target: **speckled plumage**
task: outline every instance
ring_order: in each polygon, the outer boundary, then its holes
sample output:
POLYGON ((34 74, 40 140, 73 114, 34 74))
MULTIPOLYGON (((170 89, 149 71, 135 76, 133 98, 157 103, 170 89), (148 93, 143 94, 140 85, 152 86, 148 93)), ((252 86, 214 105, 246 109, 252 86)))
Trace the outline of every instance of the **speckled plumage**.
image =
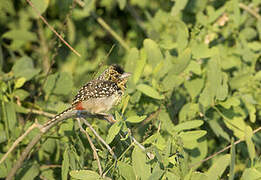
POLYGON ((89 82, 82 87, 77 94, 72 102, 72 106, 56 116, 45 124, 46 126, 52 123, 68 112, 74 110, 84 110, 89 112, 92 114, 104 114, 108 111, 115 105, 119 102, 124 92, 126 87, 126 83, 131 73, 125 73, 121 67, 117 65, 111 65, 97 78, 89 82))

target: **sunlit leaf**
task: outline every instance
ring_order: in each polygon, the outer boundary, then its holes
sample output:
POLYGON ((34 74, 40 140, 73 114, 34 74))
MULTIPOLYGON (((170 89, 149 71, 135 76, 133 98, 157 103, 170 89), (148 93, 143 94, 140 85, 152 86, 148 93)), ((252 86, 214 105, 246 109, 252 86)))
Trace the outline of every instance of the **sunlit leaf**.
POLYGON ((128 117, 126 120, 127 122, 134 123, 138 123, 142 121, 147 117, 145 116, 130 116, 132 117, 128 117))
POLYGON ((70 176, 76 179, 87 180, 85 179, 92 180, 98 180, 103 178, 99 176, 99 174, 94 171, 88 170, 73 170, 75 171, 70 171, 70 176))
POLYGON ((27 80, 23 77, 20 78, 15 81, 15 89, 22 87, 26 81, 27 80))
POLYGON ((22 77, 26 78, 27 82, 29 80, 40 72, 40 69, 35 69, 33 64, 32 59, 26 56, 25 56, 21 58, 16 61, 12 69, 14 73, 15 77, 22 77))
POLYGON ((191 120, 193 121, 189 121, 176 125, 174 128, 174 130, 178 132, 180 131, 192 129, 199 127, 205 122, 201 120, 191 120))
POLYGON ((109 130, 108 134, 106 138, 106 141, 108 144, 112 142, 115 137, 119 132, 122 126, 122 123, 121 122, 117 122, 111 126, 109 130))
POLYGON ((134 171, 136 176, 137 176, 142 179, 140 180, 147 180, 151 173, 150 172, 150 166, 145 162, 147 162, 146 158, 146 154, 140 150, 140 148, 135 146, 135 147, 132 153, 132 162, 134 171))
POLYGON ((145 84, 139 84, 138 86, 137 84, 137 89, 146 95, 155 99, 164 99, 164 96, 159 94, 155 89, 150 86, 149 86, 145 84))
POLYGON ((159 47, 157 43, 154 41, 150 39, 145 39, 144 42, 144 48, 146 52, 149 64, 150 64, 154 67, 161 61, 163 60, 163 57, 159 47))
POLYGON ((248 180, 250 179, 257 180, 261 178, 261 172, 255 168, 246 168, 245 170, 244 168, 243 174, 241 179, 244 180, 248 180))
POLYGON ((214 164, 210 167, 206 174, 207 175, 209 179, 217 179, 222 176, 222 175, 226 169, 230 162, 230 158, 231 158, 229 154, 225 155, 224 155, 220 157, 216 160, 215 160, 214 164))
POLYGON ((207 131, 203 130, 196 130, 192 131, 182 132, 178 135, 185 141, 190 141, 198 139, 206 135, 207 133, 207 131))
POLYGON ((130 165, 120 161, 116 164, 118 165, 120 175, 126 179, 131 180, 135 180, 136 178, 135 173, 134 175, 133 167, 130 165))
POLYGON ((252 140, 253 132, 252 128, 250 126, 246 126, 245 135, 246 142, 248 150, 249 155, 252 163, 254 163, 254 159, 256 155, 255 148, 255 146, 252 140))
POLYGON ((62 172, 62 180, 66 180, 68 179, 69 167, 70 162, 69 161, 68 151, 68 147, 67 147, 64 152, 63 154, 62 169, 61 168, 62 172))
POLYGON ((189 64, 191 59, 191 50, 188 48, 186 49, 182 52, 181 53, 178 58, 174 60, 173 66, 170 71, 174 74, 177 75, 178 75, 184 71, 189 64))

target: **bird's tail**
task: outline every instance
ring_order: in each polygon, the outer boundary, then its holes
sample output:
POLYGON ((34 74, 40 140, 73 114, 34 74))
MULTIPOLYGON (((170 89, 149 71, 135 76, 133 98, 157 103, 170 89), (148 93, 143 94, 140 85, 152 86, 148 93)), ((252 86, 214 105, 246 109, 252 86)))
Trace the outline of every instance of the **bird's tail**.
POLYGON ((43 127, 46 127, 53 123, 57 121, 61 121, 68 118, 73 116, 74 115, 76 114, 72 112, 76 109, 74 108, 76 107, 72 106, 58 114, 50 120, 43 125, 43 127))

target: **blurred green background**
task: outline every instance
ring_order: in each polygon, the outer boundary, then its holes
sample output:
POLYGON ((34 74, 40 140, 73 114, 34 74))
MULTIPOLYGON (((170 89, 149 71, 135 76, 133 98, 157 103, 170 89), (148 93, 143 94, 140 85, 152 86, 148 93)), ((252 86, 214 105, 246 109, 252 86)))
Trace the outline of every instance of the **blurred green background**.
MULTIPOLYGON (((87 119, 91 124, 110 145, 119 158, 117 166, 113 165, 112 157, 91 132, 87 129, 97 148, 103 170, 107 171, 106 178, 117 179, 253 179, 261 179, 261 172, 260 151, 261 151, 260 132, 253 131, 261 126, 261 74, 260 70, 261 34, 261 2, 257 0, 104 0, 97 1, 91 0, 51 0, 0 1, 0 101, 1 105, 0 134, 0 158, 10 148, 12 144, 36 119, 42 124, 49 119, 34 110, 56 114, 67 108, 80 87, 96 76, 109 65, 115 63, 120 65, 133 74, 127 85, 127 91, 122 101, 111 113, 116 115, 118 121, 117 126, 110 126, 107 122, 95 119, 87 119), (133 146, 128 138, 121 138, 118 134, 120 130, 125 131, 128 126, 132 130, 133 136, 156 156, 150 161, 139 148, 133 146), (40 13, 46 20, 81 56, 77 56, 56 36, 36 13, 40 13), (220 154, 203 163, 194 164, 231 144, 235 140, 247 140, 220 154)), ((53 129, 41 139, 17 174, 17 179, 62 179, 98 176, 97 161, 93 159, 93 155, 85 135, 80 132, 76 122, 70 119, 53 129)), ((0 177, 4 179, 26 146, 37 133, 36 129, 28 135, 0 166, 0 177)))

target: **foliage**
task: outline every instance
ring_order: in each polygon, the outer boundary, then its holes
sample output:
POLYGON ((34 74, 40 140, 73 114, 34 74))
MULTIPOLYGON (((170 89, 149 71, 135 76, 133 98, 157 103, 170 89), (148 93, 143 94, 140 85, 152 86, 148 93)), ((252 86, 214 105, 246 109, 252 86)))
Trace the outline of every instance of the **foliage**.
MULTIPOLYGON (((41 123, 46 122, 48 118, 31 112, 32 109, 55 114, 67 108, 80 86, 102 71, 109 64, 116 63, 122 65, 126 71, 132 73, 125 96, 120 104, 112 111, 118 122, 111 126, 105 121, 94 119, 87 119, 113 149, 119 159, 116 165, 106 148, 102 146, 91 131, 87 129, 98 151, 102 168, 106 174, 106 178, 119 179, 209 179, 229 178, 256 179, 261 177, 259 153, 261 149, 259 138, 261 134, 252 130, 260 127, 261 113, 261 74, 260 70, 261 32, 260 1, 256 0, 203 1, 197 0, 177 0, 173 1, 159 0, 105 0, 97 1, 91 0, 79 1, 67 0, 63 1, 31 0, 35 7, 69 44, 80 53, 81 57, 76 56, 43 22, 26 1, 10 1, 0 0, 0 34, 1 38, 0 55, 0 96, 1 108, 0 131, 0 158, 9 149, 14 141, 37 119, 41 123), (153 160, 149 160, 145 153, 137 146, 133 146, 128 136, 124 137, 119 136, 120 132, 126 132, 128 127, 132 130, 132 134, 140 142, 155 156, 153 160), (213 157, 205 163, 193 165, 232 143, 232 150, 213 157), (247 141, 234 146, 232 139, 247 141), (103 22, 108 23, 108 29, 103 22)), ((33 179, 38 176, 47 179, 66 179, 70 177, 77 179, 99 179, 98 166, 86 137, 80 131, 76 121, 70 119, 49 131, 40 141, 17 174, 18 179, 33 179)), ((25 147, 38 132, 32 131, 0 166, 0 177, 5 178, 25 147)))

